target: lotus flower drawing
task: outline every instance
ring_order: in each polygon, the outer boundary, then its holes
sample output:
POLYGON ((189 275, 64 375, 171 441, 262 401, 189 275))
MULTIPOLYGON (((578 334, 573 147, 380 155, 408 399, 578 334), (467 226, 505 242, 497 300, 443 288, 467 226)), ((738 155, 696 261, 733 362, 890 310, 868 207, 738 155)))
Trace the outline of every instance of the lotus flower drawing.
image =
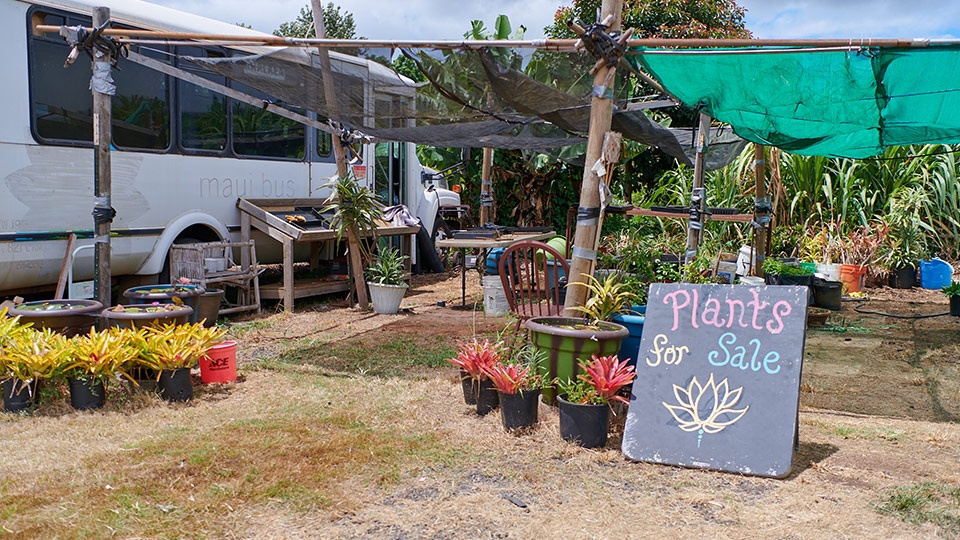
POLYGON ((676 420, 680 429, 689 432, 698 431, 698 448, 703 433, 714 434, 737 422, 748 411, 749 405, 738 409, 734 408, 741 398, 742 387, 730 391, 727 379, 722 380, 719 384, 715 383, 713 373, 707 382, 701 385, 695 376, 686 388, 679 385, 673 385, 674 393, 678 404, 662 403, 676 420))

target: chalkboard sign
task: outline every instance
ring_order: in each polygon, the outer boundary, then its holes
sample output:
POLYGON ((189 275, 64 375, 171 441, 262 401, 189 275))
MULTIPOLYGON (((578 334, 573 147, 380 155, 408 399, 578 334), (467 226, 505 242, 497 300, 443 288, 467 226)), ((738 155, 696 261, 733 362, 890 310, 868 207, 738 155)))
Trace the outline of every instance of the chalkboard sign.
POLYGON ((796 428, 808 293, 807 287, 780 286, 702 285, 671 283, 651 285, 632 394, 623 439, 623 453, 634 460, 776 477, 788 475, 791 466, 796 428))

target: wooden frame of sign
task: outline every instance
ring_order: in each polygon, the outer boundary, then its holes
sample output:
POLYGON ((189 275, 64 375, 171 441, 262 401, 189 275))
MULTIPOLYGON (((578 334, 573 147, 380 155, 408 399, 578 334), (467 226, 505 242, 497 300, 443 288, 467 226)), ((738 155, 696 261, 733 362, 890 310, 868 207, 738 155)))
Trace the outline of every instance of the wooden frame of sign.
POLYGON ((783 478, 790 472, 796 438, 808 292, 806 287, 781 286, 703 285, 671 283, 651 285, 633 389, 622 444, 624 455, 633 460, 783 478))

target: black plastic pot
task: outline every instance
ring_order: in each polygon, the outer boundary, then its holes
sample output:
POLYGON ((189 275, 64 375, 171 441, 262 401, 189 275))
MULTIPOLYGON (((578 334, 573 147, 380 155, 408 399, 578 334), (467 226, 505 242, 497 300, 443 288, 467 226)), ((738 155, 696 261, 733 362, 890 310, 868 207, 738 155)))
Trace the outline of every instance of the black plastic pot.
POLYGON ((472 377, 464 370, 460 369, 459 371, 464 399, 465 403, 469 405, 476 405, 477 401, 477 395, 478 389, 477 380, 472 377))
POLYGON ((904 289, 909 289, 915 287, 917 284, 917 268, 913 266, 908 266, 894 270, 890 275, 888 281, 889 286, 893 288, 904 289))
POLYGON ((0 385, 3 393, 3 402, 4 410, 8 412, 20 412, 32 408, 35 403, 39 385, 38 381, 34 381, 26 383, 17 379, 4 379, 0 385))
POLYGON ((506 431, 520 431, 528 429, 535 425, 538 420, 538 414, 540 389, 519 392, 514 394, 506 394, 499 391, 499 399, 503 425, 506 431))
POLYGON ((765 280, 766 284, 771 285, 811 286, 813 281, 813 275, 797 275, 775 274, 765 274, 765 280))
POLYGON ((498 392, 490 379, 481 379, 479 383, 477 395, 476 405, 477 415, 484 416, 499 406, 499 399, 498 392))
POLYGON ((105 402, 105 385, 103 381, 90 378, 76 378, 70 377, 68 381, 71 405, 74 409, 81 410, 97 409, 102 408, 105 402))
POLYGON ((813 304, 814 306, 836 311, 842 309, 842 282, 825 280, 818 278, 814 278, 812 287, 814 300, 813 304))
POLYGON ((558 396, 560 433, 563 440, 575 443, 585 448, 598 448, 606 446, 610 409, 607 404, 578 404, 567 401, 564 396, 558 396))
POLYGON ((171 370, 162 370, 159 378, 158 385, 161 397, 167 401, 176 402, 189 401, 193 396, 193 392, 190 368, 178 368, 171 370))
POLYGON ((949 296, 950 316, 956 316, 960 317, 960 296, 949 296))

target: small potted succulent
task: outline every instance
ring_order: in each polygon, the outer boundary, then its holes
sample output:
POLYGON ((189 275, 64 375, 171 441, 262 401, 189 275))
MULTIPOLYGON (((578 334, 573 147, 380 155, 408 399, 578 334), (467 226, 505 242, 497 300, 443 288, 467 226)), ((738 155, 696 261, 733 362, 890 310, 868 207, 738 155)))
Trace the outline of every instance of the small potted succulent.
POLYGON ((366 270, 367 282, 374 311, 379 314, 393 314, 397 313, 408 286, 405 281, 406 275, 405 261, 408 257, 400 255, 397 249, 388 246, 380 250, 379 254, 366 270))
POLYGON ((474 337, 471 341, 458 341, 457 357, 447 359, 451 363, 459 367, 465 404, 475 404, 479 415, 485 415, 498 406, 499 402, 498 395, 493 384, 485 372, 485 368, 489 368, 501 360, 503 352, 503 346, 501 341, 492 342, 486 339, 481 341, 474 337))
POLYGON ((952 316, 960 316, 960 282, 956 281, 952 281, 950 285, 944 287, 940 290, 949 298, 950 314, 952 316))
POLYGON ((620 361, 616 355, 608 356, 598 356, 594 355, 589 363, 581 362, 579 366, 584 373, 573 379, 559 382, 561 394, 558 398, 561 436, 564 440, 575 442, 581 446, 588 448, 602 447, 606 444, 610 412, 614 403, 628 405, 629 399, 620 393, 628 385, 632 384, 635 377, 635 369, 624 361, 620 361))
POLYGON ((526 344, 517 351, 512 361, 505 362, 499 361, 490 366, 484 366, 480 369, 491 381, 497 390, 500 404, 503 426, 509 432, 521 432, 537 424, 539 399, 543 385, 544 378, 539 372, 538 364, 542 361, 545 355, 530 344, 526 344))

